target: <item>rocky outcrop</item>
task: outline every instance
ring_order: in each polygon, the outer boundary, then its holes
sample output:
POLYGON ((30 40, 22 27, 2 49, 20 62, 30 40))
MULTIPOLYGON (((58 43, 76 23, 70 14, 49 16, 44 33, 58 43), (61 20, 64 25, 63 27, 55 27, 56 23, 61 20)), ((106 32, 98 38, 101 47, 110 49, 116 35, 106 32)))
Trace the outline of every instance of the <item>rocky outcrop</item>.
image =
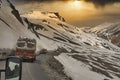
POLYGON ((59 20, 63 21, 64 23, 65 21, 65 19, 61 16, 60 16, 58 12, 53 13, 59 18, 59 20))
POLYGON ((14 5, 12 5, 12 3, 8 0, 7 0, 10 5, 10 6, 12 9, 11 13, 16 17, 18 21, 20 21, 23 25, 23 22, 21 18, 18 10, 17 11, 14 5))
POLYGON ((42 12, 42 14, 47 15, 49 15, 50 18, 56 18, 63 22, 65 22, 65 19, 57 12, 52 12, 46 11, 48 12, 42 12), (54 17, 53 15, 54 13, 54 17))

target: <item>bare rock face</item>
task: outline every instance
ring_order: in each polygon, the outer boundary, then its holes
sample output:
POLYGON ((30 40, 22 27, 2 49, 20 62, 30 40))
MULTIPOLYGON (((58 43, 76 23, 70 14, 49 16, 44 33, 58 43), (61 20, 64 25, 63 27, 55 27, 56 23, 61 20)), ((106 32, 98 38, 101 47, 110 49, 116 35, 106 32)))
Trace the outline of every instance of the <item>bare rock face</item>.
POLYGON ((10 6, 12 9, 11 13, 23 24, 23 22, 21 18, 18 10, 17 11, 14 5, 12 5, 12 3, 8 0, 7 0, 10 5, 10 6))
POLYGON ((65 19, 58 13, 60 12, 50 12, 46 11, 48 12, 42 12, 42 14, 54 14, 54 16, 48 16, 51 18, 56 18, 63 22, 65 22, 65 19))
POLYGON ((61 16, 60 16, 58 12, 53 13, 62 21, 65 22, 65 19, 61 16))
POLYGON ((111 40, 111 42, 120 47, 120 31, 118 35, 112 35, 111 40))

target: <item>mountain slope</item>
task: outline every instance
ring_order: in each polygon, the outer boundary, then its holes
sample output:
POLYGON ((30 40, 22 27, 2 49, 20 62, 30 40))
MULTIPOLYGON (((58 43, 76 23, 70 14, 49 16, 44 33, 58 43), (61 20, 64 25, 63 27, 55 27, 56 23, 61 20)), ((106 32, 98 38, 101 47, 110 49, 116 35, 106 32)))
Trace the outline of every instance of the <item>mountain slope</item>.
MULTIPOLYGON (((34 18, 34 13, 35 15, 34 11, 33 13, 28 13, 28 15, 26 14, 21 16, 26 17, 24 20, 27 24, 29 30, 31 30, 39 39, 40 37, 41 36, 46 37, 48 39, 64 44, 71 46, 78 46, 76 47, 87 46, 85 45, 90 46, 99 47, 108 49, 112 50, 116 50, 117 51, 116 49, 117 47, 107 41, 100 38, 94 35, 88 34, 84 32, 80 29, 74 26, 68 24, 64 22, 54 19, 52 19, 48 17, 46 18, 44 14, 40 14, 40 13, 39 11, 40 16, 38 17, 37 18, 38 19, 34 18), (31 14, 32 16, 32 17, 30 16, 31 14)), ((35 16, 36 17, 36 14, 35 16)))
POLYGON ((48 39, 54 41, 53 45, 57 44, 56 48, 57 46, 62 47, 69 51, 67 52, 69 53, 63 53, 57 56, 55 56, 55 60, 56 59, 62 64, 64 68, 64 72, 70 77, 74 80, 114 80, 119 80, 120 64, 120 59, 119 55, 120 51, 120 48, 105 40, 96 36, 96 35, 83 32, 82 30, 74 26, 68 24, 64 22, 54 19, 49 18, 45 18, 44 15, 39 16, 39 18, 35 19, 33 15, 32 17, 29 16, 34 14, 34 11, 33 13, 29 13, 21 16, 26 17, 24 20, 27 24, 29 30, 35 34, 39 38, 43 41, 45 39, 42 39, 43 37, 48 39), (60 44, 62 45, 58 45, 58 43, 60 44), (87 73, 87 77, 86 75, 87 73))
POLYGON ((16 42, 18 37, 23 35, 27 36, 31 35, 29 34, 30 32, 23 26, 25 25, 21 24, 23 22, 19 20, 21 20, 20 15, 19 15, 17 10, 15 8, 11 8, 11 6, 13 6, 9 1, 3 0, 2 1, 0 11, 0 44, 1 42, 0 48, 11 48, 15 47, 16 42), (15 13, 17 14, 14 14, 15 13))
POLYGON ((98 35, 98 36, 108 40, 114 44, 120 47, 120 23, 104 23, 102 24, 97 26, 89 30, 89 31, 98 35))

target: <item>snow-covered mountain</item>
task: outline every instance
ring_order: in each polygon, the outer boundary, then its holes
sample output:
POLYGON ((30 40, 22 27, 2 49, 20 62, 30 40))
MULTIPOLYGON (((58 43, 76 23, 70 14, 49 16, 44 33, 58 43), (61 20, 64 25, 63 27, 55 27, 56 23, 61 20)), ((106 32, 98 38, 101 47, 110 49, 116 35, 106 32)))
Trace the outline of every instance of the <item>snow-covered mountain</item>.
POLYGON ((63 65, 64 69, 64 72, 70 77, 74 80, 119 80, 120 78, 120 52, 120 48, 116 46, 108 41, 98 37, 96 35, 87 33, 76 27, 68 24, 63 21, 65 21, 58 13, 50 12, 45 12, 35 11, 28 13, 20 15, 18 11, 15 8, 8 0, 1 0, 0 4, 0 48, 15 48, 15 45, 17 40, 19 36, 30 37, 35 38, 37 41, 37 46, 38 50, 42 48, 45 48, 49 50, 55 50, 60 47, 66 49, 68 53, 62 53, 59 55, 54 57, 63 65))
POLYGON ((89 32, 91 32, 97 34, 98 36, 108 40, 109 41, 115 44, 120 47, 120 23, 118 22, 116 23, 104 23, 99 25, 95 27, 90 29, 89 32))

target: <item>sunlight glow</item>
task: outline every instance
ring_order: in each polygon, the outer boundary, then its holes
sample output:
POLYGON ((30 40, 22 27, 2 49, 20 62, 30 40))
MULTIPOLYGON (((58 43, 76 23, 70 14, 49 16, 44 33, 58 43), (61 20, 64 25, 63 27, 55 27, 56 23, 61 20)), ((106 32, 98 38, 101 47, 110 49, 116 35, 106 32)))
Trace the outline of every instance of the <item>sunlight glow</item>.
POLYGON ((83 5, 82 1, 74 0, 76 1, 71 2, 71 7, 77 10, 82 8, 83 6, 83 5))
POLYGON ((79 2, 81 1, 75 0, 73 4, 75 5, 73 6, 77 6, 76 7, 80 5, 81 3, 79 2))

